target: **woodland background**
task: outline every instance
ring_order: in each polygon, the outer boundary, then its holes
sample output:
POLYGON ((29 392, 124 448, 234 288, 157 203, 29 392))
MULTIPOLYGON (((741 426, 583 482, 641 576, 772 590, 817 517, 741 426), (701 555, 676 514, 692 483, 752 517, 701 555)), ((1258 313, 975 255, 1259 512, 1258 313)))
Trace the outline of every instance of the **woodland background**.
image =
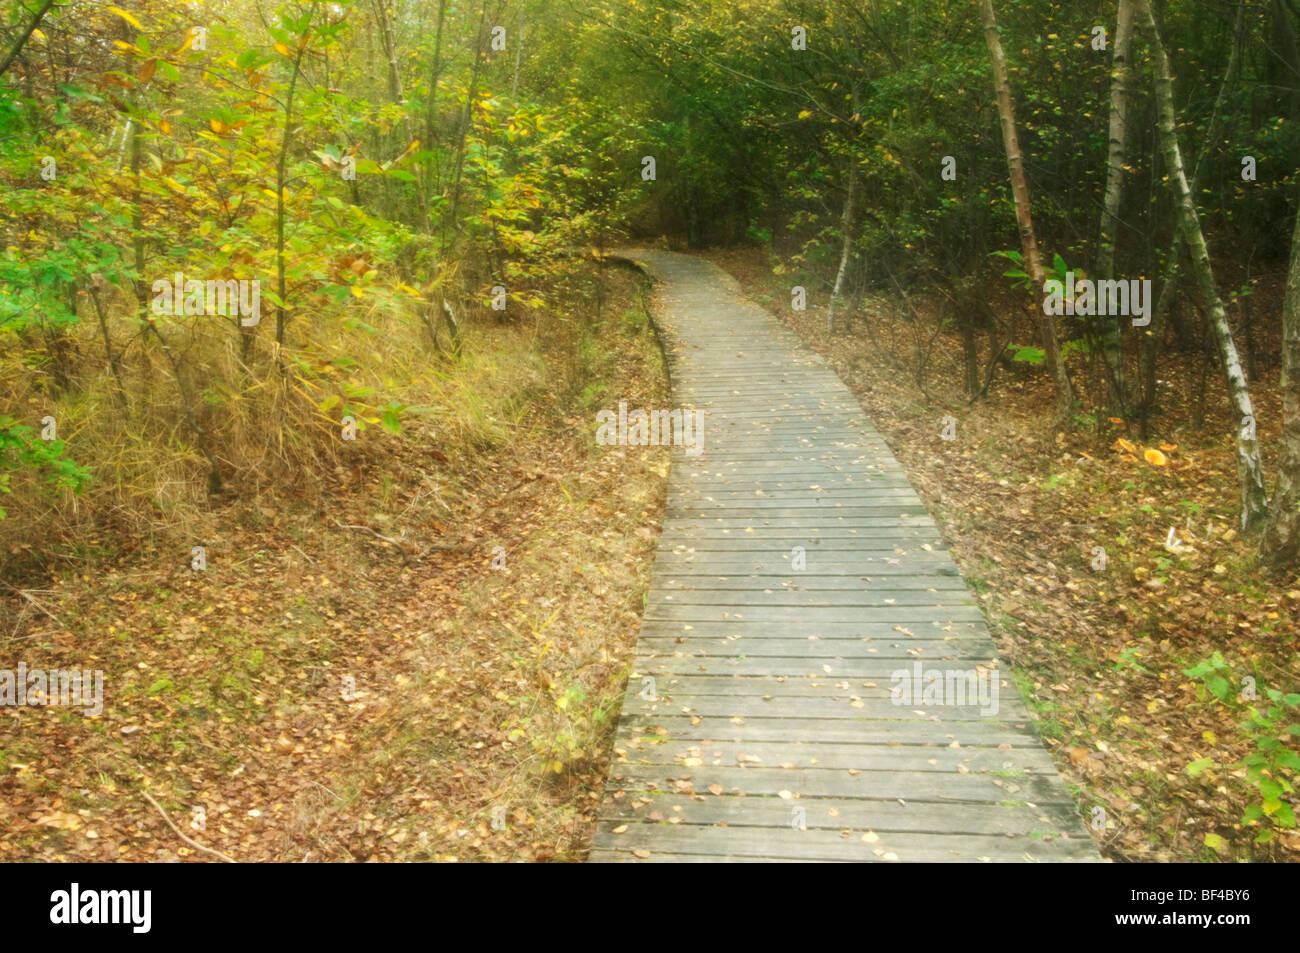
POLYGON ((0 711, 0 857, 204 858, 163 823, 205 803, 209 823, 187 835, 237 859, 576 859, 583 855, 642 600, 668 457, 595 446, 587 423, 605 406, 662 398, 666 385, 640 279, 602 257, 616 245, 656 243, 713 256, 839 367, 928 497, 1081 804, 1117 818, 1096 836, 1116 858, 1294 859, 1300 657, 1300 248, 1296 190, 1300 140, 1300 14, 1293 0, 1037 0, 582 1, 102 3, 5 0, 0 10, 0 483, 0 662, 105 668, 115 702, 101 720, 53 710, 0 711), (1152 278, 1158 303, 1151 324, 1042 315, 1042 280, 1070 269, 1094 277, 1152 278), (185 276, 261 280, 262 321, 152 313, 153 280, 185 276), (940 441, 939 416, 955 416, 962 439, 940 441), (508 834, 488 822, 498 804, 511 806, 508 834), (792 287, 808 289, 808 311, 791 310, 792 287), (338 698, 345 675, 361 686, 356 700, 338 698), (494 547, 505 547, 508 570, 490 570, 494 547), (343 417, 357 421, 357 440, 340 440, 343 417))

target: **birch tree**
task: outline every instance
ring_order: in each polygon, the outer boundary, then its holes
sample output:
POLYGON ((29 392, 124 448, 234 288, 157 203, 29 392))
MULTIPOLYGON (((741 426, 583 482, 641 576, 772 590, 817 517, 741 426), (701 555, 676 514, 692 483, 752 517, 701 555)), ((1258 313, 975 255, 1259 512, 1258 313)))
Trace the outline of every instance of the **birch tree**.
MULTIPOLYGON (((1106 185, 1101 219, 1096 276, 1099 281, 1114 279, 1115 245, 1119 223, 1119 214, 1127 149, 1127 115, 1131 66, 1132 0, 1119 0, 1114 45, 1109 123, 1109 141, 1106 185)), ((1122 316, 1114 315, 1109 317, 1103 333, 1103 353, 1108 373, 1108 388, 1110 404, 1114 411, 1124 414, 1127 406, 1127 388, 1122 346, 1122 316)))
POLYGON ((841 222, 841 234, 842 244, 840 260, 827 312, 827 329, 829 334, 835 334, 835 309, 843 294, 852 248, 855 193, 857 173, 855 156, 850 155, 848 160, 847 191, 841 222))
POLYGON ((1204 235, 1189 185, 1178 139, 1170 63, 1148 0, 1136 0, 1143 23, 1150 34, 1154 60, 1158 134, 1174 198, 1179 231, 1186 248, 1191 269, 1206 303, 1223 367, 1236 425, 1236 459, 1241 502, 1241 523, 1244 530, 1255 526, 1267 514, 1267 499, 1255 430, 1254 412, 1247 383, 1213 272, 1204 235))
MULTIPOLYGON (((1039 253, 1031 214, 1029 196, 1018 137, 1005 57, 1002 47, 992 0, 980 0, 984 30, 993 70, 998 110, 1014 200, 1026 271, 1035 287, 1042 289, 1045 277, 1039 253)), ((1055 382, 1060 416, 1066 417, 1074 401, 1072 388, 1062 360, 1053 317, 1036 306, 1035 312, 1039 325, 1047 367, 1055 382)))

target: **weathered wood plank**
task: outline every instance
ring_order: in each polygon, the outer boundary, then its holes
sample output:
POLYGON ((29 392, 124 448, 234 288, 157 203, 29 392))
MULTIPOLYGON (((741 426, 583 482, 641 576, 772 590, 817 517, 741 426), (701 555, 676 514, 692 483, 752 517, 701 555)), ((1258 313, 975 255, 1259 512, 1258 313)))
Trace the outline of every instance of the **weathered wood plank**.
POLYGON ((638 252, 659 282, 656 310, 678 405, 703 412, 702 453, 674 448, 665 517, 590 859, 597 862, 936 861, 1098 860, 1075 805, 1008 674, 996 666, 996 648, 935 524, 878 431, 825 361, 760 308, 735 296, 733 282, 713 266, 687 256, 638 252), (926 673, 938 673, 932 698, 923 694, 926 673), (906 683, 919 694, 904 700, 891 693, 906 683))
MULTIPOLYGON (((605 836, 599 828, 596 839, 601 851, 615 852, 622 860, 635 861, 632 850, 648 851, 652 860, 658 853, 711 856, 719 860, 778 859, 798 861, 827 860, 855 862, 1026 862, 1052 860, 1098 862, 1095 845, 1085 833, 1069 839, 1063 837, 1045 838, 1026 835, 977 835, 921 833, 893 833, 868 844, 858 836, 842 837, 839 832, 770 827, 699 827, 665 824, 630 826, 626 834, 605 836)), ((605 859, 603 854, 592 859, 605 859)))

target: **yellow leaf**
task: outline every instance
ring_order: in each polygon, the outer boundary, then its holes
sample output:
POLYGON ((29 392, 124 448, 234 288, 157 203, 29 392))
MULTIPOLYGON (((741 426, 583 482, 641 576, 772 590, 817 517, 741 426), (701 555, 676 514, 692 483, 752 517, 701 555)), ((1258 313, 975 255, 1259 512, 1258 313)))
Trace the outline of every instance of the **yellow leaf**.
POLYGON ((809 110, 802 110, 798 115, 798 119, 804 119, 810 117, 813 113, 809 110))
POLYGON ((359 299, 363 298, 363 292, 359 286, 355 285, 351 285, 350 288, 351 294, 355 297, 359 299))
POLYGON ((219 135, 223 134, 227 128, 224 123, 214 118, 210 118, 209 125, 213 132, 219 135))
POLYGON ((78 815, 56 810, 42 817, 34 823, 38 826, 44 826, 64 830, 75 831, 83 826, 83 820, 78 815))
POLYGON ((1212 745, 1217 743, 1217 736, 1213 731, 1207 730, 1202 733, 1203 740, 1212 745))
POLYGON ((130 13, 118 7, 109 5, 105 9, 117 15, 139 30, 143 32, 144 28, 136 18, 130 13))
POLYGON ((1149 448, 1144 451, 1144 459, 1153 466, 1167 466, 1167 459, 1161 451, 1155 449, 1149 448))
POLYGON ((284 44, 277 42, 274 45, 274 49, 283 56, 292 58, 292 51, 284 44))
POLYGON ((1137 448, 1133 443, 1120 437, 1112 446, 1112 449, 1125 451, 1131 454, 1136 454, 1137 448))

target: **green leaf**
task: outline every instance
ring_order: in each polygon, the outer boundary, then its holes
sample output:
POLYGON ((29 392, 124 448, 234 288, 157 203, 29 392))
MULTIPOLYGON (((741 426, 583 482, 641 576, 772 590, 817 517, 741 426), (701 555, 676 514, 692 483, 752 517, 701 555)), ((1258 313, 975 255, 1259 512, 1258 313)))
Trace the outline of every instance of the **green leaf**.
POLYGON ((1206 679, 1206 687, 1213 695, 1221 701, 1226 701, 1231 691, 1230 685, 1226 679, 1218 675, 1213 675, 1206 679))
POLYGON ((396 410, 390 406, 382 408, 381 421, 382 426, 391 433, 396 434, 400 434, 401 430, 401 424, 396 410))

